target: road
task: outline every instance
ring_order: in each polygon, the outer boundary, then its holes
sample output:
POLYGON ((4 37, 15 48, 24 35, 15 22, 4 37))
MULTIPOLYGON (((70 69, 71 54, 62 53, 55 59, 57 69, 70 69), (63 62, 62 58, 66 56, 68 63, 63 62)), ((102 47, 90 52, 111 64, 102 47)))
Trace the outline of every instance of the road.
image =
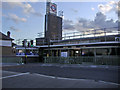
POLYGON ((7 67, 3 67, 3 88, 20 88, 18 87, 27 88, 62 88, 60 87, 67 88, 103 88, 117 88, 120 84, 118 74, 119 76, 119 69, 100 68, 78 67, 72 67, 54 66, 46 66, 38 64, 25 64, 27 65, 13 66, 7 67))

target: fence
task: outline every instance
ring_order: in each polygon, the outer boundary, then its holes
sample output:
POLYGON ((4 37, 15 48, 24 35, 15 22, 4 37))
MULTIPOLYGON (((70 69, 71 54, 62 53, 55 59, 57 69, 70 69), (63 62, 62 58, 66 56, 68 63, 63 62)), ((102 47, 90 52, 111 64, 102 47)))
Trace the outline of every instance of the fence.
POLYGON ((68 64, 88 64, 103 65, 120 65, 120 57, 118 56, 95 56, 97 57, 89 56, 80 56, 78 57, 44 57, 44 63, 53 63, 68 64))
MULTIPOLYGON (((24 63, 25 59, 25 57, 11 56, 2 56, 2 63, 19 63, 20 64, 24 63)), ((27 63, 32 63, 39 62, 39 57, 27 57, 26 60, 27 63)))
MULTIPOLYGON (((53 63, 68 64, 88 64, 103 65, 120 65, 120 56, 95 56, 97 57, 89 56, 81 56, 77 57, 44 57, 44 63, 53 63)), ((8 57, 2 57, 2 63, 23 63, 25 58, 23 57, 10 56, 8 57)), ((39 62, 39 58, 27 58, 27 62, 31 63, 35 62, 39 62)))
POLYGON ((21 63, 22 62, 22 58, 21 57, 11 56, 2 56, 2 63, 21 63))

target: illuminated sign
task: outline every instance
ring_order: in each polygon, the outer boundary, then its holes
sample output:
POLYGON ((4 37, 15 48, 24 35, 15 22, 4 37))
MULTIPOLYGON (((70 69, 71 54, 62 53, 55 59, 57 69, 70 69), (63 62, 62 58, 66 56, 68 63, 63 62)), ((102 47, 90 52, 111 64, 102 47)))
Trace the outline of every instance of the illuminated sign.
POLYGON ((51 9, 54 13, 56 10, 56 6, 54 5, 53 6, 52 4, 51 9))
POLYGON ((46 5, 46 13, 48 13, 55 14, 56 16, 57 12, 57 5, 55 3, 47 2, 46 5))
POLYGON ((56 16, 57 12, 57 5, 54 3, 50 3, 50 13, 55 14, 56 16))
POLYGON ((55 14, 57 14, 57 5, 53 3, 50 3, 50 13, 55 14))
POLYGON ((61 57, 67 57, 68 56, 68 52, 61 52, 61 57))

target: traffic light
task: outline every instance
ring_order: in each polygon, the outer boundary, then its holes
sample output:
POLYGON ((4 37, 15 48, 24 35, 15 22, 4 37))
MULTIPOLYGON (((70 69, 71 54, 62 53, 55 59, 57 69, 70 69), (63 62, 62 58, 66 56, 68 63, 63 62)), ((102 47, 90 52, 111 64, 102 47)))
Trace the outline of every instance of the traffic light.
POLYGON ((22 45, 24 48, 25 44, 24 46, 24 41, 22 41, 22 45))
POLYGON ((27 46, 30 47, 30 43, 29 41, 27 46))
POLYGON ((29 41, 31 42, 31 47, 33 47, 33 40, 29 41))

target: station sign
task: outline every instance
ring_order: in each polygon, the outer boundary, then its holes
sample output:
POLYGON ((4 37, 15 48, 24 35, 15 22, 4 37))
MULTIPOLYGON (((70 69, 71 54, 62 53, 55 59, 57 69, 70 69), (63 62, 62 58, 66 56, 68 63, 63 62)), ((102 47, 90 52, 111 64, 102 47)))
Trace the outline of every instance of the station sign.
POLYGON ((50 3, 50 13, 57 14, 57 5, 54 3, 50 3))
POLYGON ((55 3, 47 2, 46 13, 49 13, 57 15, 57 5, 55 3))

